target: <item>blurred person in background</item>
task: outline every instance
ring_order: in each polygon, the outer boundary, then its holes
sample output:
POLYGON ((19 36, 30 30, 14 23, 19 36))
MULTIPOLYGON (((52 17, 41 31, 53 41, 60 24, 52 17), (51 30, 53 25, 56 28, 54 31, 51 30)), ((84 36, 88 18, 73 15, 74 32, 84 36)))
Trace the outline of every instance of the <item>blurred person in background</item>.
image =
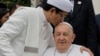
POLYGON ((100 56, 100 14, 97 14, 96 17, 96 21, 98 29, 98 51, 99 55, 97 56, 100 56))
POLYGON ((17 3, 14 3, 9 6, 10 8, 9 9, 10 15, 12 15, 18 7, 22 6, 21 5, 17 3))
POLYGON ((9 12, 6 5, 2 3, 0 3, 0 27, 8 20, 9 16, 9 12))
POLYGON ((23 6, 30 7, 31 3, 31 0, 22 0, 18 1, 20 0, 16 0, 10 4, 9 3, 9 7, 10 15, 12 15, 18 7, 23 6))

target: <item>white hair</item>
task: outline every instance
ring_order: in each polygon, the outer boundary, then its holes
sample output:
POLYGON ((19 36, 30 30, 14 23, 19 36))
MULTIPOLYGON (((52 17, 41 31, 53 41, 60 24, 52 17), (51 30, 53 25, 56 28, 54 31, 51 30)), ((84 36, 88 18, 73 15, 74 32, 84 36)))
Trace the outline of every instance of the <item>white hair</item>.
POLYGON ((65 24, 69 26, 72 30, 73 32, 73 28, 71 24, 67 22, 62 22, 59 24, 65 24))

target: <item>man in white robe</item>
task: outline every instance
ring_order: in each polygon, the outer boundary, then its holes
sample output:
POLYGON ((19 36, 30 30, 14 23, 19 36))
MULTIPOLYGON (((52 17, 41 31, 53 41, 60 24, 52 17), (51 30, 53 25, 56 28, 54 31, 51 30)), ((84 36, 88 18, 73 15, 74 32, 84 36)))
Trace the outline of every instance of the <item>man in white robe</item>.
POLYGON ((84 51, 83 52, 83 53, 80 52, 80 48, 81 46, 80 45, 72 44, 73 40, 74 42, 75 35, 73 31, 73 30, 72 26, 68 23, 67 22, 63 22, 59 24, 55 27, 54 34, 55 45, 57 46, 48 48, 47 49, 44 54, 43 56, 90 56, 88 52, 84 51))
POLYGON ((47 0, 47 2, 43 3, 41 7, 35 8, 23 7, 19 7, 11 16, 8 21, 4 23, 4 24, 0 29, 0 56, 42 56, 47 47, 51 45, 49 43, 53 42, 52 39, 52 28, 50 24, 50 23, 54 25, 56 25, 61 22, 62 22, 64 18, 72 8, 73 6, 69 0, 47 0))

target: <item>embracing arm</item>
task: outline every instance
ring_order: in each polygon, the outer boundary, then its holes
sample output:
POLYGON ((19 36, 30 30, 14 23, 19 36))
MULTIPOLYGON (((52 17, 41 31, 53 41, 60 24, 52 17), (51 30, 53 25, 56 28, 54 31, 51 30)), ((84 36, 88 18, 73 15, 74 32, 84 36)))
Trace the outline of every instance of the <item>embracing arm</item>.
POLYGON ((93 52, 88 48, 87 48, 83 46, 79 48, 81 49, 80 50, 82 54, 84 50, 85 51, 89 53, 91 55, 89 56, 94 56, 93 52))

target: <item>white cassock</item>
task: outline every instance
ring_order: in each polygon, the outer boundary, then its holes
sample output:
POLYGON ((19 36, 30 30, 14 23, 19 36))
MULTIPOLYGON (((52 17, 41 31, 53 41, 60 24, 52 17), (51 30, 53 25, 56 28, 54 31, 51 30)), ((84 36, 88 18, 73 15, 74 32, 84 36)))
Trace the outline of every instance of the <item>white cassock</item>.
POLYGON ((83 52, 83 53, 80 52, 80 48, 81 46, 73 44, 72 44, 68 50, 64 53, 61 53, 57 51, 55 47, 51 47, 47 49, 43 55, 44 56, 90 56, 88 52, 84 51, 83 52))
POLYGON ((53 35, 52 34, 52 28, 51 26, 47 21, 44 15, 43 10, 43 9, 39 7, 37 8, 21 7, 19 8, 15 11, 15 12, 3 26, 2 28, 1 26, 0 33, 0 56, 42 56, 42 55, 46 49, 51 43, 53 46, 52 41, 53 43, 52 39, 53 35))

